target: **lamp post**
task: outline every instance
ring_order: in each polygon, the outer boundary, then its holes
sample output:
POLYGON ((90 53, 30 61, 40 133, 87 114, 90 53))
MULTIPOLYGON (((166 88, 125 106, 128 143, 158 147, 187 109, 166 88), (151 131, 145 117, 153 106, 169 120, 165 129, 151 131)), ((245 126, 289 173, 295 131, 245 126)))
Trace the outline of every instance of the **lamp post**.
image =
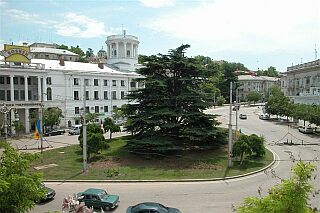
POLYGON ((8 115, 11 111, 12 109, 16 110, 15 109, 14 107, 7 107, 5 103, 4 102, 3 106, 0 107, 0 111, 4 116, 4 125, 5 141, 7 141, 8 133, 8 115))

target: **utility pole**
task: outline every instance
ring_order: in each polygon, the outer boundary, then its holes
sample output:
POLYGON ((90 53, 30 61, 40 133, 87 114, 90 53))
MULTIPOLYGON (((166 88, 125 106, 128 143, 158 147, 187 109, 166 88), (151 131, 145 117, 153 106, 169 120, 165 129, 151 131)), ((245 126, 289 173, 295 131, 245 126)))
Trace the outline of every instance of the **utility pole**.
POLYGON ((86 124, 86 117, 85 119, 86 111, 86 79, 84 79, 84 86, 83 103, 84 104, 83 111, 83 172, 86 172, 87 170, 87 141, 86 124))
POLYGON ((238 106, 239 108, 238 103, 238 89, 236 89, 236 98, 235 102, 236 112, 236 122, 235 137, 236 142, 238 138, 237 132, 238 134, 238 108, 239 110, 238 106))
POLYGON ((230 101, 229 118, 229 122, 228 127, 229 125, 229 133, 228 150, 228 167, 231 167, 232 165, 232 82, 230 82, 230 101))
POLYGON ((40 127, 39 132, 40 138, 40 142, 41 155, 43 152, 43 85, 41 80, 40 82, 40 86, 39 84, 41 92, 40 97, 40 104, 39 113, 40 127))

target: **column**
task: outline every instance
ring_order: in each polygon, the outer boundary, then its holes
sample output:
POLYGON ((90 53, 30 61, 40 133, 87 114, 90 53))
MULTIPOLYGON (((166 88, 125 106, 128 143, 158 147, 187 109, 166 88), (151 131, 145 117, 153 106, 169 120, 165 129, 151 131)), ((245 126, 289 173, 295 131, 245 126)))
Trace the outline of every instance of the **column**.
POLYGON ((43 79, 43 101, 47 101, 47 87, 46 78, 44 75, 42 79, 43 79))
POLYGON ((10 112, 10 114, 11 120, 10 118, 11 124, 10 122, 11 128, 11 134, 14 135, 16 134, 15 127, 14 128, 15 115, 15 111, 13 108, 10 112))
POLYGON ((130 55, 132 59, 134 55, 133 54, 133 43, 131 43, 131 52, 130 55))
POLYGON ((136 58, 138 58, 138 45, 136 45, 136 52, 135 50, 136 54, 136 58))
POLYGON ((119 46, 117 41, 116 46, 116 56, 114 57, 118 58, 119 54, 119 46))
POLYGON ((25 108, 25 131, 26 133, 30 133, 30 129, 29 114, 29 108, 25 108))
POLYGON ((28 76, 24 76, 24 80, 25 84, 24 83, 25 93, 25 101, 28 101, 28 76))
POLYGON ((127 47, 127 42, 124 42, 124 58, 128 57, 127 56, 127 52, 126 45, 127 47))
POLYGON ((12 75, 10 75, 10 94, 11 98, 10 96, 11 99, 9 100, 14 101, 14 84, 13 80, 14 76, 12 75))
POLYGON ((110 44, 107 44, 107 57, 108 59, 111 58, 110 49, 110 44))
POLYGON ((41 101, 41 79, 39 75, 38 78, 38 101, 41 101))

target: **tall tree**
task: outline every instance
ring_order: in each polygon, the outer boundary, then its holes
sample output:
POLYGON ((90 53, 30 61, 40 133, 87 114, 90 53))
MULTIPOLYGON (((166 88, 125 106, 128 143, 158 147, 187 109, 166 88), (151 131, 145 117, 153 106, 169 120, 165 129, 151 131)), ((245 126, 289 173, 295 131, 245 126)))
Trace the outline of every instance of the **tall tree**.
POLYGON ((106 118, 104 121, 103 126, 106 131, 110 131, 110 139, 112 139, 112 133, 119 132, 121 132, 121 130, 120 126, 116 125, 113 119, 109 118, 106 118))
POLYGON ((42 177, 42 173, 36 173, 30 172, 30 163, 38 157, 38 155, 27 153, 19 152, 5 143, 5 149, 0 159, 0 211, 10 213, 27 212, 33 208, 35 204, 35 201, 42 199, 45 195, 45 190, 41 187, 42 177))
POLYGON ((52 130, 52 127, 56 125, 57 127, 60 123, 62 117, 63 118, 62 110, 60 108, 56 107, 51 107, 53 108, 48 108, 44 109, 43 116, 43 123, 45 127, 50 127, 52 130))
POLYGON ((255 102, 253 103, 257 102, 262 99, 262 94, 258 92, 254 91, 252 91, 248 93, 247 96, 247 100, 250 102, 255 102))
POLYGON ((128 117, 126 128, 140 136, 164 136, 176 138, 183 138, 190 141, 207 142, 216 142, 217 132, 215 126, 217 123, 214 116, 203 113, 204 110, 213 105, 212 97, 201 91, 201 86, 207 79, 204 66, 197 60, 193 58, 189 58, 185 56, 185 50, 191 46, 183 45, 176 49, 170 50, 168 55, 161 54, 143 57, 145 66, 137 71, 140 74, 145 77, 137 80, 145 82, 145 87, 131 92, 127 97, 133 102, 122 109, 128 117))

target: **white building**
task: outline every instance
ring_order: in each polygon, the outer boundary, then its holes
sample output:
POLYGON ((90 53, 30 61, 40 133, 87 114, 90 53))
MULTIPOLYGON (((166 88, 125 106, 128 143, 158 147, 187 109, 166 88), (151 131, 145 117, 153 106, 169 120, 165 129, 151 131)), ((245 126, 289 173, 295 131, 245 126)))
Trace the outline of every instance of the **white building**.
POLYGON ((287 68, 287 72, 281 78, 281 88, 285 95, 290 97, 295 103, 299 103, 312 104, 320 105, 320 59, 306 63, 293 66, 287 68))
POLYGON ((264 96, 262 97, 267 97, 269 96, 271 87, 279 83, 279 78, 273 77, 264 76, 244 75, 239 75, 238 77, 238 81, 240 85, 238 90, 239 94, 240 100, 246 101, 247 94, 253 91, 260 93, 264 96))
MULTIPOLYGON (((0 108, 4 104, 12 109, 8 115, 9 120, 9 124, 13 122, 16 112, 25 127, 25 132, 28 133, 34 129, 34 125, 30 120, 30 114, 34 111, 38 111, 42 102, 44 108, 53 107, 58 107, 62 110, 64 118, 61 121, 61 127, 65 127, 70 126, 79 122, 80 114, 83 107, 84 97, 86 97, 86 112, 96 113, 99 122, 110 116, 113 108, 119 107, 128 102, 125 98, 129 91, 143 86, 138 84, 133 80, 140 76, 135 71, 138 62, 137 57, 138 42, 137 37, 128 35, 125 39, 128 47, 131 45, 135 54, 131 54, 132 49, 127 55, 112 54, 108 52, 108 55, 112 55, 112 61, 107 60, 108 64, 94 64, 69 61, 62 59, 58 60, 36 59, 32 59, 30 64, 6 62, 2 56, 0 64, 0 97, 1 103, 0 108), (121 65, 129 65, 123 70, 121 65), (41 101, 41 94, 43 94, 43 101, 41 101)), ((106 43, 115 42, 114 38, 118 38, 122 36, 108 36, 106 43)), ((0 114, 0 124, 3 125, 3 114, 0 114)), ((14 129, 12 126, 11 130, 14 134, 14 129)), ((111 45, 108 50, 112 51, 111 45)))

